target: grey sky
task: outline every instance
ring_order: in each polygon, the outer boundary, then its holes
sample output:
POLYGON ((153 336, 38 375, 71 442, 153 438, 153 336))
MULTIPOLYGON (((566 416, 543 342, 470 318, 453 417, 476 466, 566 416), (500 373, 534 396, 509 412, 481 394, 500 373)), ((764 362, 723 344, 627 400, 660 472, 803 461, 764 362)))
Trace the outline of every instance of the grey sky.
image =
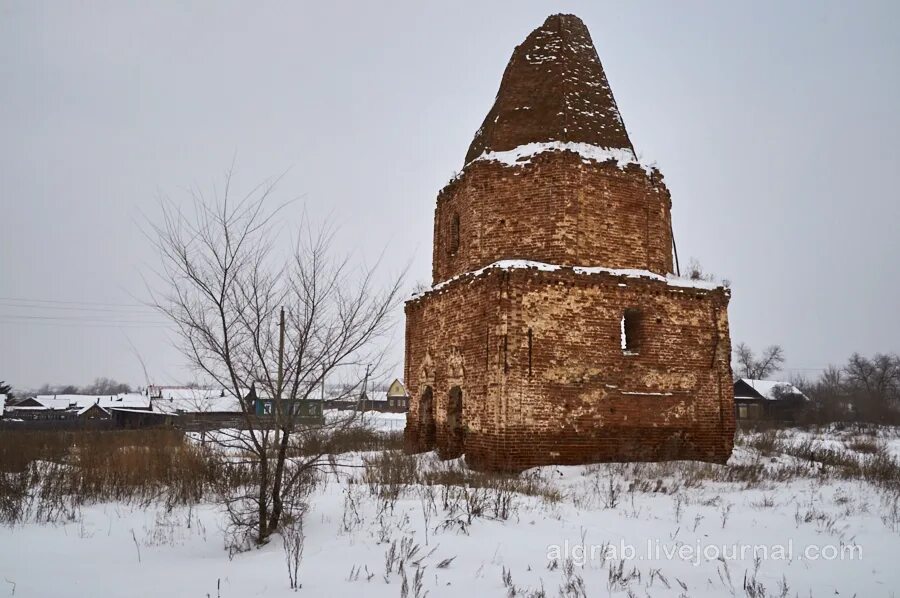
MULTIPOLYGON (((900 202, 894 177, 900 169, 900 35, 900 4, 889 2, 474 2, 110 3, 8 2, 0 0, 0 378, 22 388, 49 382, 84 383, 101 374, 143 385, 144 377, 129 343, 141 351, 157 384, 189 379, 168 339, 160 317, 130 305, 145 297, 142 275, 157 259, 139 229, 144 214, 155 215, 159 193, 184 200, 187 187, 210 188, 237 156, 237 184, 244 189, 289 168, 280 197, 300 196, 314 219, 330 216, 340 224, 339 249, 368 260, 385 248, 385 276, 411 262, 409 285, 430 281, 432 217, 436 193, 459 167, 475 130, 489 109, 511 50, 551 12, 573 12, 588 24, 638 154, 659 164, 673 195, 674 226, 682 264, 695 255, 707 269, 732 281, 731 338, 755 346, 783 343, 792 368, 818 368, 852 353, 900 350, 900 282, 898 278, 900 202)), ((398 314, 394 353, 399 376, 402 359, 402 314, 398 314)), ((288 214, 299 219, 300 203, 288 214)))

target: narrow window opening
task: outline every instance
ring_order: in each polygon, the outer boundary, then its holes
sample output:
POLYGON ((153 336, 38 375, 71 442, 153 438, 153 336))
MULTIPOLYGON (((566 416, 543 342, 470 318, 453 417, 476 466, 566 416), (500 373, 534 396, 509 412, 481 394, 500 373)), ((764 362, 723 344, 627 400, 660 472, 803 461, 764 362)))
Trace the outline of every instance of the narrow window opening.
POLYGON ((639 310, 635 309, 626 309, 621 320, 621 348, 623 352, 628 355, 635 355, 639 353, 640 347, 640 328, 641 315, 639 310))
POLYGON ((449 251, 450 255, 454 255, 458 252, 460 243, 460 219, 458 214, 454 213, 451 220, 450 234, 449 251))

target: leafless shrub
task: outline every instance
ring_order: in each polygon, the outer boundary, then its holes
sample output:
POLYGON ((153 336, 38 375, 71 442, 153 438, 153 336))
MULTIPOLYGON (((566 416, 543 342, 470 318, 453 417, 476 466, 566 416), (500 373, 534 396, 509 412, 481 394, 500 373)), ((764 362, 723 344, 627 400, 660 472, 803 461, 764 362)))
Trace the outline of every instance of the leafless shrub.
POLYGON ((741 434, 740 438, 745 440, 746 445, 756 450, 763 456, 770 456, 777 453, 782 452, 782 443, 780 442, 778 430, 773 429, 757 434, 741 434))
POLYGON ((429 542, 429 538, 428 534, 430 526, 430 521, 437 511, 435 486, 429 485, 425 485, 421 484, 416 486, 416 492, 419 498, 424 522, 424 530, 426 547, 429 542))
POLYGON ((618 505, 622 490, 618 480, 611 472, 607 477, 605 484, 601 483, 599 478, 595 479, 595 489, 597 493, 601 498, 604 509, 615 509, 618 505))
POLYGON ((243 430, 228 446, 240 445, 254 475, 252 484, 222 497, 234 536, 262 544, 280 528, 283 516, 292 516, 292 508, 302 503, 317 475, 333 465, 332 441, 354 425, 354 411, 340 418, 316 422, 303 417, 325 380, 343 379, 347 395, 359 389, 368 377, 370 364, 379 365, 384 353, 376 341, 389 330, 390 316, 398 302, 400 279, 396 279, 382 292, 373 289, 374 269, 352 273, 345 259, 335 259, 331 250, 332 231, 300 226, 288 257, 276 252, 276 219, 283 206, 271 208, 268 203, 277 181, 262 184, 243 197, 234 197, 230 171, 222 189, 209 194, 195 193, 188 207, 163 200, 161 223, 150 223, 150 235, 161 255, 160 277, 164 293, 152 295, 155 306, 175 324, 183 353, 197 372, 227 391, 240 402, 243 430), (257 401, 268 401, 272 413, 262 420, 256 416, 257 401))
POLYGON ((360 503, 361 499, 360 492, 360 488, 358 484, 350 483, 344 490, 344 500, 341 525, 341 531, 344 533, 350 533, 357 529, 362 525, 363 521, 360 511, 360 503))
POLYGON ((285 522, 281 529, 285 559, 289 577, 290 588, 295 591, 299 590, 302 586, 299 581, 299 566, 302 559, 305 537, 303 531, 302 518, 285 522))

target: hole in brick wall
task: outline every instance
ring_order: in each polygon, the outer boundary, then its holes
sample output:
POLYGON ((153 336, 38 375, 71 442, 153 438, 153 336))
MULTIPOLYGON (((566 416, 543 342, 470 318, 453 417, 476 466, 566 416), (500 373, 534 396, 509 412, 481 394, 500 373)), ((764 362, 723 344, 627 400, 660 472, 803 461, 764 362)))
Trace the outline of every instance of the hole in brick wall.
POLYGON ((449 250, 450 255, 455 255, 459 249, 460 241, 460 218, 458 214, 454 213, 451 219, 449 250))
POLYGON ((629 354, 637 354, 640 350, 642 327, 642 316, 639 309, 629 308, 624 311, 621 321, 621 348, 624 353, 629 354))

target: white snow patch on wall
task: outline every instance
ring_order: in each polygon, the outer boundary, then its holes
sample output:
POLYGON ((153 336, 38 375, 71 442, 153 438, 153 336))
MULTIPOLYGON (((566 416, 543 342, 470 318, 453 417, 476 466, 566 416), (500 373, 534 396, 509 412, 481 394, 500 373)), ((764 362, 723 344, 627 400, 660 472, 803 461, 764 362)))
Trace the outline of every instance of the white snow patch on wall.
POLYGON ((575 273, 584 275, 605 274, 630 278, 647 278, 663 282, 672 287, 712 290, 719 288, 725 288, 724 285, 714 282, 679 277, 672 275, 664 276, 647 270, 637 269, 615 269, 596 266, 587 267, 583 266, 566 266, 528 260, 500 260, 477 270, 460 274, 435 285, 430 289, 420 293, 413 293, 412 298, 420 296, 428 292, 439 290, 453 282, 465 277, 476 277, 491 269, 509 270, 514 269, 535 269, 543 271, 555 271, 570 267, 575 273))
POLYGON ((583 160, 599 162, 615 161, 620 169, 632 164, 638 165, 649 174, 656 164, 641 163, 630 148, 607 148, 579 142, 569 142, 551 141, 528 143, 506 151, 486 151, 469 163, 477 161, 495 161, 511 167, 528 164, 534 156, 551 151, 571 151, 581 156, 583 160))

